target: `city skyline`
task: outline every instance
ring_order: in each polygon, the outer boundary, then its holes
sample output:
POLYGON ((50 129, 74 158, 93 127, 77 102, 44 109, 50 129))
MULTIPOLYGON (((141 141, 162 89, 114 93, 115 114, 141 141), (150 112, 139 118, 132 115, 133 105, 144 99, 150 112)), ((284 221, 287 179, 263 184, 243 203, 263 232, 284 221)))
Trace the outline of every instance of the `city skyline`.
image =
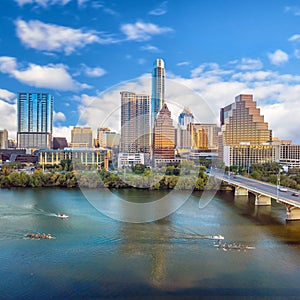
MULTIPOLYGON (((261 3, 229 1, 225 4, 221 1, 214 1, 207 3, 186 3, 182 1, 147 3, 115 1, 106 2, 74 0, 14 0, 0 2, 0 9, 4 12, 0 20, 2 30, 0 34, 1 51, 0 56, 0 106, 1 112, 0 129, 7 129, 10 137, 15 138, 17 129, 16 110, 17 92, 46 92, 54 95, 54 136, 66 136, 69 141, 71 128, 75 126, 87 125, 81 115, 93 115, 91 101, 101 102, 103 111, 98 119, 103 120, 113 111, 119 100, 116 96, 120 91, 106 90, 122 83, 122 90, 151 94, 150 80, 152 63, 158 57, 163 58, 166 64, 166 77, 191 89, 205 100, 217 116, 220 108, 228 105, 238 94, 253 94, 275 137, 292 140, 296 143, 300 142, 297 130, 300 125, 298 107, 300 86, 299 69, 299 14, 300 8, 294 0, 283 3, 268 1, 261 3), (135 83, 126 81, 136 77, 135 83)), ((197 110, 198 101, 192 100, 187 104, 193 112, 197 110)), ((176 102, 183 106, 186 100, 181 98, 176 102)), ((116 123, 116 118, 112 118, 108 126, 116 123)), ((171 101, 170 95, 166 95, 166 102, 171 101)), ((196 119, 202 121, 202 115, 198 115, 196 119)), ((173 117, 178 115, 172 111, 173 117)), ((172 89, 175 95, 177 89, 172 89)))

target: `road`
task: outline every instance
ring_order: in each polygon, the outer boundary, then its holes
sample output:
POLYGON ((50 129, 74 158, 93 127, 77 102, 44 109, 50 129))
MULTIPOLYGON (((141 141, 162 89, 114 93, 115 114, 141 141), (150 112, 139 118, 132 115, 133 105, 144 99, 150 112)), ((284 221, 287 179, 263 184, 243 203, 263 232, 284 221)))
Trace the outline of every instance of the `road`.
POLYGON ((284 204, 289 204, 300 208, 300 196, 293 196, 292 194, 297 191, 289 189, 285 192, 277 190, 277 186, 252 179, 243 176, 237 175, 235 176, 231 175, 223 174, 217 171, 213 171, 210 175, 214 176, 230 184, 235 185, 246 188, 250 191, 258 193, 264 195, 269 196, 274 199, 275 199, 284 204))

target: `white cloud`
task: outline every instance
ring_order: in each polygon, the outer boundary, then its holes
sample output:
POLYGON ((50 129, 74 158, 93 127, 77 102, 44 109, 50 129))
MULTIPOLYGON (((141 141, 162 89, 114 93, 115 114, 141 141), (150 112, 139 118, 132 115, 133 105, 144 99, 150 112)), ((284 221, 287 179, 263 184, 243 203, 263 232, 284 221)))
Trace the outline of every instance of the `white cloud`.
POLYGON ((300 34, 295 34, 291 36, 288 40, 294 42, 300 40, 300 34))
POLYGON ((49 6, 50 5, 54 5, 56 4, 61 5, 65 5, 71 1, 72 0, 14 0, 19 4, 17 5, 22 6, 28 4, 35 4, 37 5, 45 8, 49 6))
POLYGON ((71 143, 71 130, 72 130, 74 126, 54 126, 53 129, 53 137, 65 137, 69 143, 70 141, 71 143))
POLYGON ((143 41, 150 40, 153 35, 157 35, 173 31, 174 30, 168 27, 161 27, 155 24, 151 23, 145 23, 140 21, 133 24, 128 23, 126 24, 121 25, 121 31, 126 35, 128 40, 132 40, 143 41))
POLYGON ((16 104, 7 103, 6 101, 3 101, 1 95, 0 98, 0 109, 1 113, 0 124, 0 129, 7 129, 9 137, 16 138, 17 124, 17 109, 16 104))
POLYGON ((70 75, 67 71, 67 67, 63 64, 59 64, 55 65, 51 64, 44 66, 42 66, 30 63, 26 69, 22 69, 18 68, 17 62, 14 57, 0 57, 0 72, 8 74, 21 82, 34 87, 55 89, 65 91, 75 91, 89 87, 88 85, 84 84, 74 81, 70 75))
POLYGON ((177 66, 185 66, 190 64, 190 62, 186 61, 181 62, 177 63, 177 66))
POLYGON ((288 61, 289 57, 288 54, 283 51, 279 49, 273 53, 269 53, 268 56, 271 63, 275 65, 280 65, 288 61))
POLYGON ((157 47, 150 45, 144 45, 146 46, 141 46, 140 49, 143 50, 155 53, 161 52, 160 51, 157 47))
POLYGON ((54 110, 53 115, 53 120, 54 122, 65 121, 66 119, 66 115, 65 117, 64 113, 60 112, 55 112, 54 110))
POLYGON ((32 20, 28 22, 18 19, 15 23, 16 25, 17 35, 25 46, 38 50, 47 51, 63 51, 67 54, 74 52, 77 48, 81 48, 89 44, 96 43, 104 44, 116 42, 112 38, 108 37, 101 38, 98 33, 91 31, 84 31, 80 29, 75 29, 68 27, 61 26, 53 24, 49 24, 41 22, 37 20, 32 20))
POLYGON ((152 15, 159 16, 167 13, 167 1, 162 2, 157 8, 156 8, 150 11, 149 14, 152 15))
POLYGON ((242 58, 239 62, 237 66, 236 67, 241 70, 257 70, 262 68, 263 66, 263 65, 260 59, 242 58))
POLYGON ((300 16, 300 8, 296 6, 286 6, 285 8, 285 12, 289 12, 296 16, 300 16))
POLYGON ((16 99, 16 94, 13 93, 5 89, 0 89, 0 99, 10 103, 14 103, 16 99))
POLYGON ((106 72, 103 68, 97 67, 93 68, 89 67, 84 64, 82 64, 83 68, 83 71, 86 76, 91 77, 100 77, 106 74, 106 72))

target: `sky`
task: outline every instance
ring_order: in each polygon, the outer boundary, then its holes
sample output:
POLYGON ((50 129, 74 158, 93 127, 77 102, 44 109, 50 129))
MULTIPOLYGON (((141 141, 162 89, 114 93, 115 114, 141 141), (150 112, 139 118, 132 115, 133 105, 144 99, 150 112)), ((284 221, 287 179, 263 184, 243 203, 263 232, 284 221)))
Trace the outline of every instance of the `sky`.
POLYGON ((15 138, 17 129, 16 102, 18 92, 48 92, 54 96, 54 136, 65 136, 70 141, 70 129, 75 125, 98 127, 108 126, 116 131, 120 130, 120 91, 125 90, 137 93, 151 94, 151 75, 154 59, 161 58, 165 61, 166 75, 166 101, 170 106, 174 121, 186 105, 193 113, 197 122, 213 122, 219 124, 218 116, 220 108, 232 103, 237 95, 244 93, 252 93, 274 136, 300 144, 300 70, 300 2, 289 0, 240 1, 236 0, 188 1, 112 0, 108 1, 92 0, 0 0, 0 129, 7 128, 10 138, 15 138))

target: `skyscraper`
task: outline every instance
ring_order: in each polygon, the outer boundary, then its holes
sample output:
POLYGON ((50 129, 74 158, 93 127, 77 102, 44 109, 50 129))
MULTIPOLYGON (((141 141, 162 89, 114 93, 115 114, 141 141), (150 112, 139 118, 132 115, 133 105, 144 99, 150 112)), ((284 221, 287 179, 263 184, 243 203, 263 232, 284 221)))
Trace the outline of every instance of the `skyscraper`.
POLYGON ((19 93, 18 97, 17 106, 17 121, 18 125, 17 138, 18 148, 50 148, 51 144, 52 137, 53 121, 53 96, 47 93, 19 93))
POLYGON ((174 159, 175 149, 175 129, 173 125, 173 121, 171 117, 171 113, 168 108, 166 103, 164 103, 162 108, 159 113, 155 121, 154 129, 153 134, 153 149, 154 159, 174 159))
POLYGON ((154 66, 152 74, 152 86, 151 107, 151 128, 153 129, 155 119, 157 115, 160 111, 164 103, 165 99, 165 76, 164 61, 161 59, 156 59, 153 66, 154 66))
POLYGON ((176 145, 177 149, 191 149, 191 140, 192 142, 190 130, 189 132, 188 127, 189 123, 190 125, 194 123, 194 117, 192 113, 185 107, 178 117, 178 124, 176 132, 176 145))
POLYGON ((223 140, 223 144, 231 146, 239 145, 244 142, 256 145, 258 145, 272 140, 272 131, 268 129, 268 123, 264 121, 264 117, 260 113, 260 109, 256 107, 256 103, 253 99, 253 95, 243 94, 235 97, 235 102, 221 109, 220 118, 221 128, 223 140))
POLYGON ((120 93, 121 95, 121 131, 120 152, 127 153, 150 153, 150 96, 141 94, 137 94, 130 92, 124 91, 120 93))
POLYGON ((272 139, 272 131, 268 129, 268 123, 264 121, 264 116, 260 114, 260 109, 256 107, 256 103, 253 99, 253 95, 249 94, 242 94, 235 97, 235 102, 221 109, 220 116, 221 129, 220 136, 219 154, 223 159, 226 166, 236 166, 249 169, 252 163, 262 163, 274 160, 273 159, 273 151, 272 146, 268 144, 272 139))
POLYGON ((7 149, 8 147, 8 131, 5 129, 1 130, 0 131, 0 149, 7 149))

